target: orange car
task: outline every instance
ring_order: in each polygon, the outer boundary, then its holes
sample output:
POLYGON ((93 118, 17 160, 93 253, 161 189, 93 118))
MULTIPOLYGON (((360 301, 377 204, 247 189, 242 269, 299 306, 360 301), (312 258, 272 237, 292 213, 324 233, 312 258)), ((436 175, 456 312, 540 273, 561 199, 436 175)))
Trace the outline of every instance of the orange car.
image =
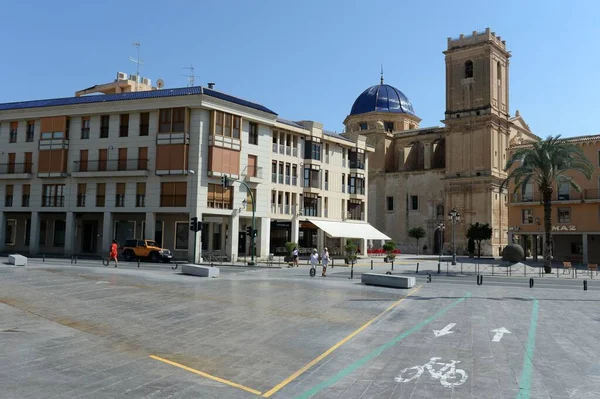
POLYGON ((153 240, 143 240, 131 239, 126 241, 122 249, 123 258, 127 261, 132 261, 138 259, 147 259, 153 262, 161 262, 168 263, 172 258, 171 250, 162 248, 153 240))

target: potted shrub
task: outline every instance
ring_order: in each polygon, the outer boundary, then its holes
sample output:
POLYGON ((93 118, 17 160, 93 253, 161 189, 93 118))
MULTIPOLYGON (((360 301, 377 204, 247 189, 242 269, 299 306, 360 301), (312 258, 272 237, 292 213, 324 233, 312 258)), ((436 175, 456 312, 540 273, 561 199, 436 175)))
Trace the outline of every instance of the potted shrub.
POLYGON ((357 251, 357 246, 352 241, 348 241, 345 247, 345 263, 348 264, 353 263, 356 261, 357 257, 356 255, 357 251))
POLYGON ((395 259, 395 255, 396 245, 394 241, 389 241, 383 245, 383 250, 385 251, 386 255, 384 258, 384 262, 390 262, 394 260, 395 259))
POLYGON ((293 261, 292 254, 293 250, 298 247, 298 244, 294 242, 286 242, 285 245, 287 252, 287 256, 284 257, 284 262, 289 263, 290 263, 293 261))

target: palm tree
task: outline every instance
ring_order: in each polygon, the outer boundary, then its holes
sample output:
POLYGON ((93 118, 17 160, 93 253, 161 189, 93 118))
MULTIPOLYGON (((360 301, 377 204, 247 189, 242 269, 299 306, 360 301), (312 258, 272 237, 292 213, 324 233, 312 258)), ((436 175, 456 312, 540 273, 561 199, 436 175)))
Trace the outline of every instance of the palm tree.
POLYGON ((514 192, 531 182, 535 184, 542 195, 542 200, 544 207, 544 226, 545 234, 544 257, 544 266, 546 274, 551 272, 552 250, 552 215, 551 200, 554 184, 568 183, 571 187, 580 192, 581 188, 567 173, 573 171, 581 173, 589 180, 593 174, 594 168, 592 164, 586 157, 581 147, 564 140, 559 135, 555 137, 550 136, 545 140, 533 143, 516 150, 507 162, 505 171, 510 171, 507 178, 502 185, 506 186, 511 179, 514 183, 514 192))

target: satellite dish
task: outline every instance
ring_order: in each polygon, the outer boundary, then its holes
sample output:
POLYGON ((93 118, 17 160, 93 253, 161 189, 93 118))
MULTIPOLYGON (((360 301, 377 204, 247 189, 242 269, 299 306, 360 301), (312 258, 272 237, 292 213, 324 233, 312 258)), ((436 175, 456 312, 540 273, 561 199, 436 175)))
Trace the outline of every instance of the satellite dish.
POLYGON ((162 79, 158 79, 157 82, 157 87, 158 89, 162 89, 164 86, 164 81, 162 79))

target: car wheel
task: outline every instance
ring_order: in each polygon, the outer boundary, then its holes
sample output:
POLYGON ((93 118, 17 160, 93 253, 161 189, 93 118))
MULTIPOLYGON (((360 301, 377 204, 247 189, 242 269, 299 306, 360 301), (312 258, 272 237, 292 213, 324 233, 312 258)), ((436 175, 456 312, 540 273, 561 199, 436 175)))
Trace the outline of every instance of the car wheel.
POLYGON ((134 257, 132 252, 130 251, 126 251, 124 254, 124 260, 129 262, 134 260, 134 257))
POLYGON ((154 263, 158 263, 159 261, 159 256, 157 252, 154 252, 150 254, 150 261, 154 263))

